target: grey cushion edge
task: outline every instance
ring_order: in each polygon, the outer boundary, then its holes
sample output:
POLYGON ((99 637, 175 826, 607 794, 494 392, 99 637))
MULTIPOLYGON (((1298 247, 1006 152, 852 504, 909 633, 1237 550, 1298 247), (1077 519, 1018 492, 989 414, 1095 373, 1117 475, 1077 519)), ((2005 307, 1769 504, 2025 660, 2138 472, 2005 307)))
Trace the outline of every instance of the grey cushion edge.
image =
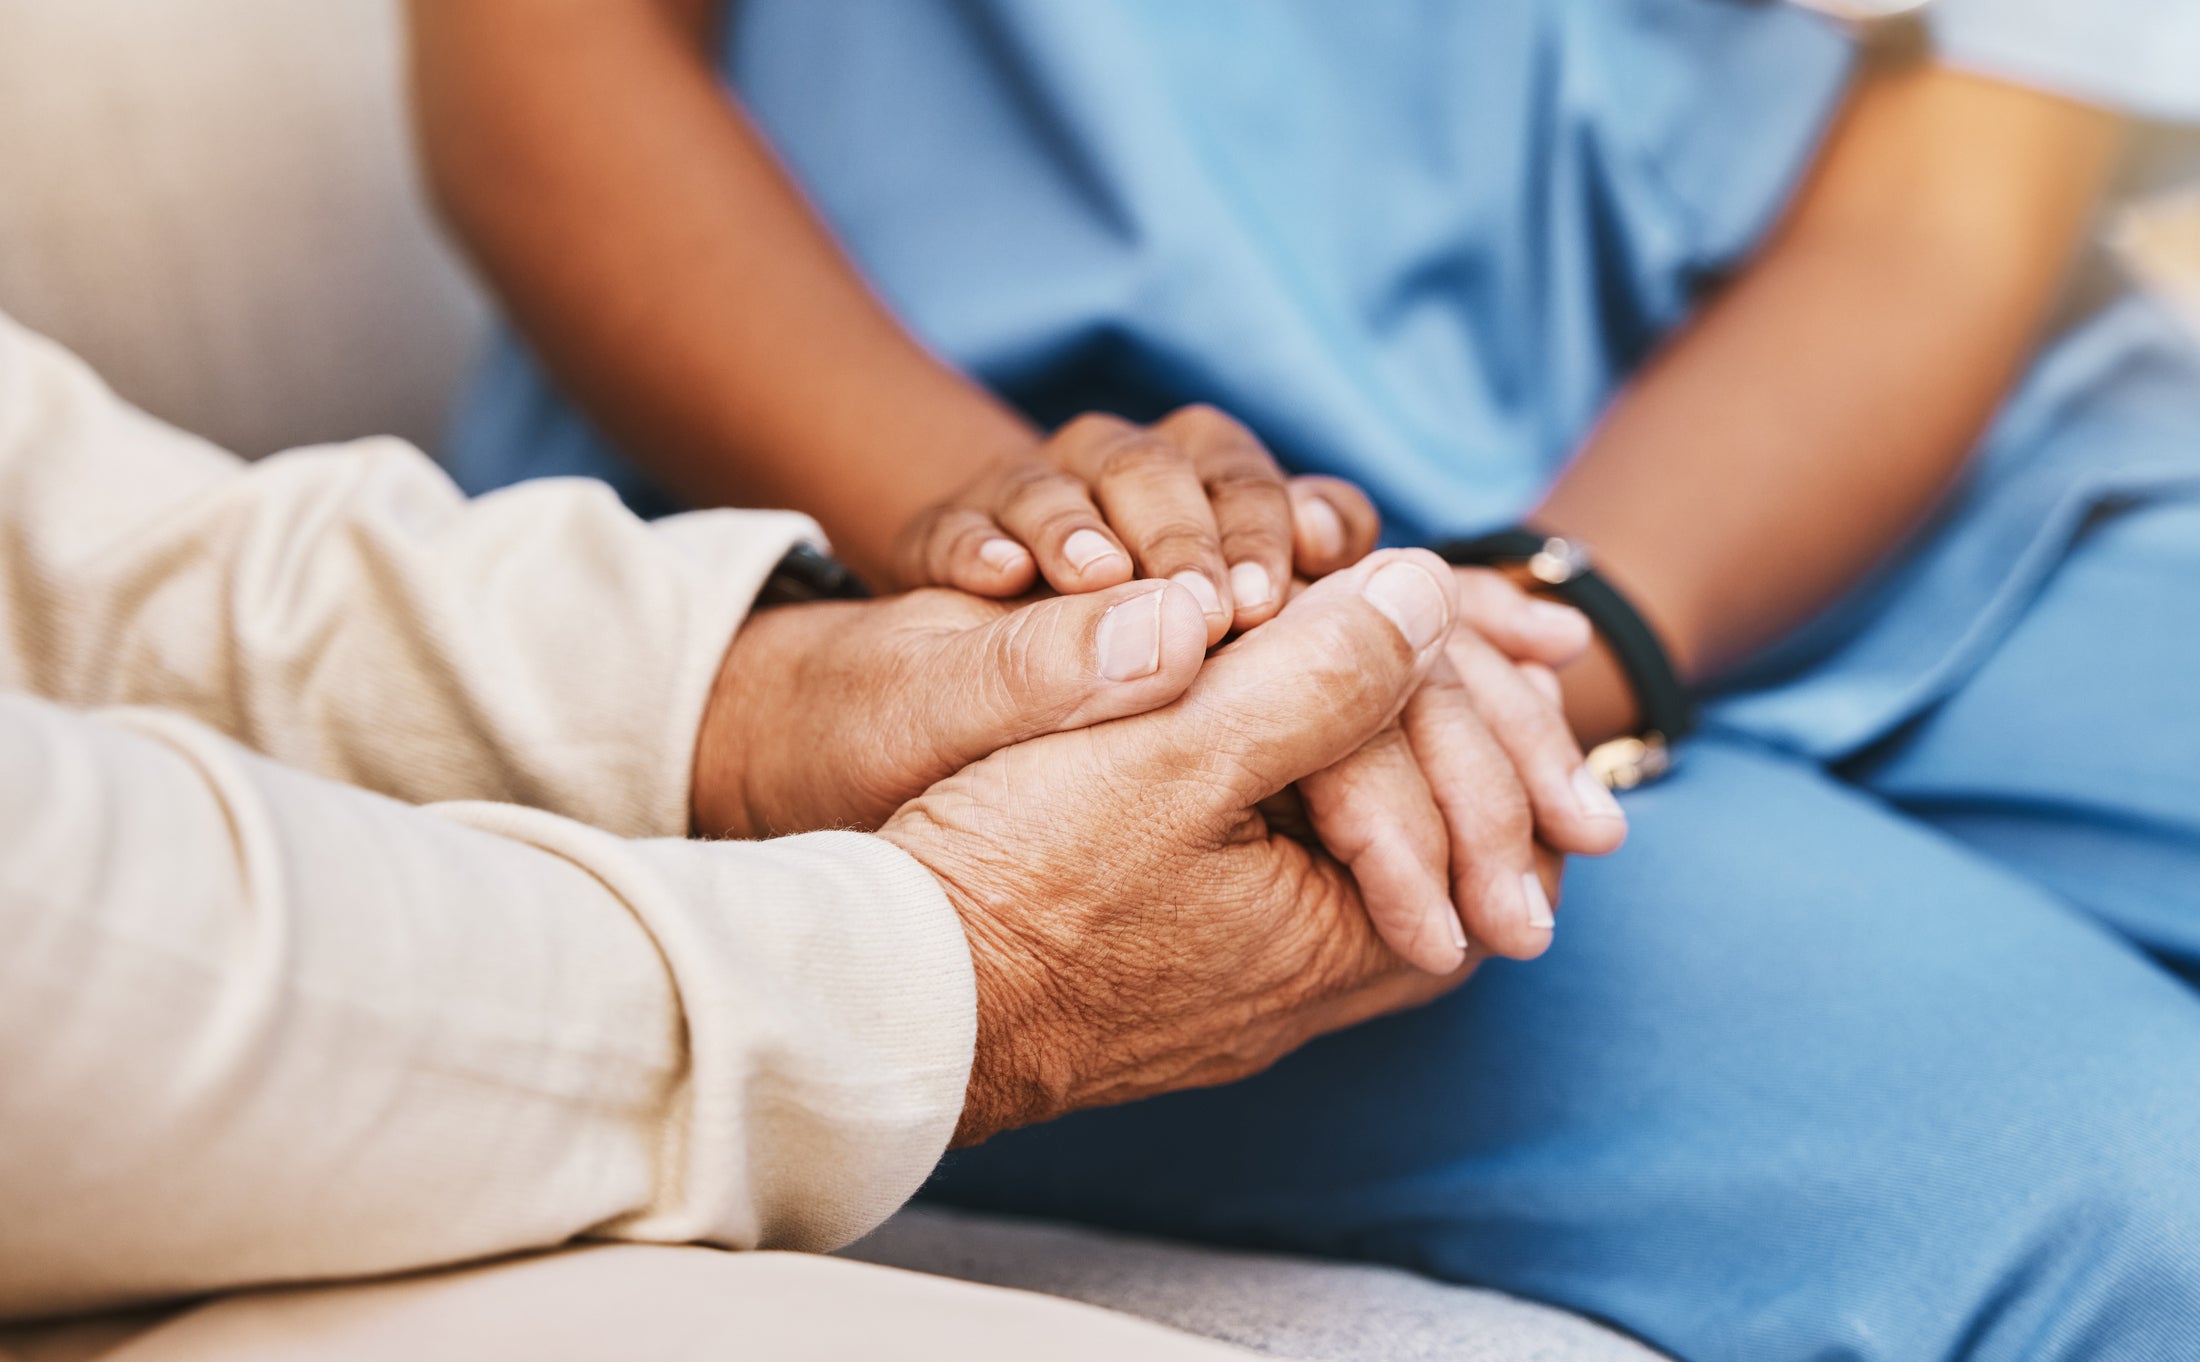
POLYGON ((1450 1284, 1394 1268, 1323 1261, 1154 1240, 1043 1221, 1018 1220, 921 1205, 905 1209, 843 1255, 869 1262, 993 1285, 1039 1292, 1103 1306, 1269 1354, 1318 1362, 1658 1362, 1659 1353, 1589 1320, 1495 1292, 1450 1284))

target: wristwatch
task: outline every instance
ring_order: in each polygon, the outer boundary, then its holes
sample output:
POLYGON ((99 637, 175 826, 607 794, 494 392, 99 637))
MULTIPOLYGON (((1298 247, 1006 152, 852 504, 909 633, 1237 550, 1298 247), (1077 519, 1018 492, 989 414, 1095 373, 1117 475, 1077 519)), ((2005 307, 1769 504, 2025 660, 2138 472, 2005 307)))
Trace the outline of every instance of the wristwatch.
POLYGON ((786 552, 762 585, 752 605, 753 609, 837 599, 866 599, 871 593, 861 580, 843 563, 807 542, 797 542, 786 552))
POLYGON ((1585 544, 1524 525, 1473 538, 1438 545, 1434 551, 1454 565, 1519 570, 1531 591, 1556 598, 1581 611, 1614 654, 1633 691, 1642 720, 1637 732, 1599 744, 1586 755, 1590 768, 1609 788, 1626 790, 1657 779, 1672 769, 1678 743, 1695 727, 1695 706, 1652 627, 1626 597, 1596 571, 1585 544))

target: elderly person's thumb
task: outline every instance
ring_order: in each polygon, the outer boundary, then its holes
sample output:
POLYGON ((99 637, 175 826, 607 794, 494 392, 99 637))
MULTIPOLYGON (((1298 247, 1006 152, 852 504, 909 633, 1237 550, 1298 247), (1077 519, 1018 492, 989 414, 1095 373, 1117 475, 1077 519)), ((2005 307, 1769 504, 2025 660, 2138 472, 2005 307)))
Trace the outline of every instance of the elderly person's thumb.
POLYGON ((1097 734, 1114 766, 1129 776, 1159 777, 1196 766, 1216 782, 1225 805, 1250 806, 1355 752, 1393 720, 1441 654, 1455 614, 1450 569, 1426 550, 1392 550, 1378 553, 1315 583, 1296 597, 1275 619, 1213 655, 1179 703, 1165 712, 1097 734))
POLYGON ((756 612, 729 649, 699 735, 693 778, 693 824, 712 837, 781 835, 829 827, 875 827, 906 801, 970 763, 1029 739, 1155 709, 1179 697, 1200 669, 1207 633, 1199 605, 1182 585, 1141 580, 1102 591, 1009 607, 948 591, 923 591, 884 600, 794 605, 756 612))
POLYGON ((960 767, 1022 741, 1155 709, 1181 695, 1200 669, 1207 631, 1198 601, 1182 585, 1146 579, 1103 591, 1041 600, 1012 610, 979 627, 939 635, 904 682, 907 717, 951 767, 960 767))
POLYGON ((1440 978, 1412 971, 1376 937, 1345 869, 1295 839, 1263 832, 1255 809, 1264 798, 1358 750, 1392 721, 1440 656, 1454 617, 1449 568, 1425 551, 1385 552, 1314 584, 1275 617, 1209 658, 1182 697, 1152 712, 1008 748, 935 786, 900 810, 880 832, 933 873, 967 926, 977 984, 979 1037, 959 1143, 1073 1110, 1253 1073, 1314 1035, 1433 996, 1465 973, 1440 978))

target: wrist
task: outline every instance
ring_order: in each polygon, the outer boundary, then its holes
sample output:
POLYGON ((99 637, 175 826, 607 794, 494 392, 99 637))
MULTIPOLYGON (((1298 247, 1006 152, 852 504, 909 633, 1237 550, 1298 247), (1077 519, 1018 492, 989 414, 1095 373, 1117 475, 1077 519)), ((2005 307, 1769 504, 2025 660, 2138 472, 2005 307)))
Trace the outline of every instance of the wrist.
MULTIPOLYGON (((820 622, 821 604, 861 600, 869 594, 848 567, 804 541, 791 546, 759 589, 720 663, 698 730, 691 780, 691 834, 714 837, 753 838, 790 830, 769 816, 770 805, 759 794, 772 785, 767 773, 788 769, 769 760, 762 744, 785 748, 790 708, 803 703, 806 689, 799 676, 832 624, 820 622)), ((846 617, 828 608, 821 613, 830 622, 846 617)))
POLYGON ((1589 767, 1611 788, 1626 788, 1661 777, 1669 768, 1673 749, 1694 728, 1695 707, 1683 674, 1657 623, 1594 561, 1589 545, 1533 524, 1524 523, 1440 546, 1437 551, 1456 566, 1503 571, 1523 590, 1560 599, 1586 617, 1595 634, 1591 651, 1570 668, 1568 719, 1588 750, 1589 767))
POLYGON ((690 788, 691 835, 705 838, 746 839, 757 837, 761 826, 748 782, 756 762, 747 723, 755 704, 743 691, 753 669, 764 660, 755 656, 760 615, 753 611, 729 644, 711 688, 697 735, 690 788))
POLYGON ((859 604, 835 599, 767 606, 761 602, 751 610, 729 643, 699 725, 690 799, 692 832, 705 837, 755 839, 822 824, 789 818, 799 784, 813 777, 797 714, 812 701, 804 675, 812 659, 859 604))
POLYGON ((956 1148, 972 1147, 1001 1132, 1049 1120, 1070 1110, 1074 1068, 1064 1018, 1050 1003, 1060 986, 1044 963, 1044 946, 1008 925, 1007 917, 938 866, 932 826, 921 814, 903 813, 892 820, 878 833, 930 870, 961 922, 970 954, 977 1005, 975 1047, 961 1115, 951 1145, 956 1148))
POLYGON ((973 928, 971 917, 964 915, 977 998, 976 1042, 962 1112, 951 1147, 971 1147, 1007 1130, 1038 1124, 1070 1110, 1068 1067, 1058 1025, 1050 1025, 1035 1006, 1044 982, 1014 944, 982 928, 973 928))
POLYGON ((1559 671, 1564 709, 1570 728, 1585 752, 1604 742, 1638 731, 1642 726, 1641 710, 1623 667, 1600 636, 1594 638, 1591 645, 1577 660, 1559 671))

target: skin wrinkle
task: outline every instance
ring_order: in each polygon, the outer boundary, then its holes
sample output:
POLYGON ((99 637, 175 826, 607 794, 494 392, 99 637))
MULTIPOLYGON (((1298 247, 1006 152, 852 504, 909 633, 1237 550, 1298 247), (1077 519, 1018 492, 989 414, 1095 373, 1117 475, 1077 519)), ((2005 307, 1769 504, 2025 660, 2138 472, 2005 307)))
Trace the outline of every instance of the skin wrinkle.
MULTIPOLYGON (((1415 656, 1389 627, 1361 637, 1320 611, 1300 619, 1301 641, 1278 666, 1246 675, 1251 701, 1218 707, 1167 701, 1200 664, 1190 618, 1197 606, 1180 587, 1127 585, 1096 596, 1057 598, 1016 611, 952 593, 927 591, 881 601, 786 607, 757 616, 735 641, 744 658, 710 711, 796 718, 734 725, 735 739, 702 766, 698 798, 708 789, 713 761, 739 774, 746 800, 734 816, 698 805, 698 827, 735 836, 879 825, 900 803, 985 753, 1055 728, 1116 725, 1109 716, 1140 705, 1205 725, 1210 738, 1165 772, 1109 767, 1080 745, 1089 789, 1112 797, 1115 817, 1156 837, 1198 822, 1220 793, 1276 779, 1271 750, 1299 722, 1322 730, 1354 727, 1363 717, 1367 676, 1403 664, 1424 670, 1410 713, 1394 695, 1380 717, 1392 734, 1336 771, 1312 773, 1310 788, 1341 781, 1314 809, 1284 791, 1212 826, 1217 847, 1261 846, 1282 835, 1318 847, 1326 834, 1377 890, 1366 910, 1388 941, 1419 968, 1444 974, 1460 959, 1442 905, 1455 902, 1475 940, 1500 953, 1531 957, 1547 945, 1549 936, 1512 930, 1520 874, 1534 867, 1516 779, 1496 748, 1462 730, 1480 723, 1438 655, 1415 656), (1161 673, 1149 681, 1098 684, 1089 654, 1103 615, 1148 591, 1160 591, 1169 639, 1161 673), (1440 794, 1418 764, 1463 744, 1491 764, 1470 791, 1448 776, 1440 794), (1367 820, 1404 819, 1395 840, 1375 836, 1367 820), (1452 712, 1435 713, 1433 696, 1446 696, 1452 712), (1460 820, 1448 835, 1436 820, 1460 820)), ((1086 885, 1134 900, 1152 894, 1109 859, 1082 869, 1086 885)), ((1262 645, 1256 629, 1213 656, 1211 667, 1262 645)), ((1183 872, 1165 894, 1198 893, 1199 877, 1183 872)), ((1569 778, 1579 758, 1569 750, 1560 764, 1569 778)), ((1055 830, 1034 824, 1026 835, 1043 838, 1055 830)))
MULTIPOLYGON (((1092 650, 1087 638, 1064 638, 1063 623, 1058 617, 1020 613, 1008 616, 990 635, 989 654, 979 676, 981 711, 1000 716, 1005 724, 1021 716, 1041 730, 1059 726, 1077 714, 1091 698, 1090 692, 1079 692, 1051 705, 1033 710, 1029 698, 1046 692, 1048 660, 1072 656, 1085 663, 1092 650)), ((1086 672, 1096 673, 1098 669, 1085 665, 1086 672)))
MULTIPOLYGON (((1322 841, 1342 860, 1351 865, 1362 855, 1387 845, 1396 847, 1425 862, 1433 858, 1440 879, 1447 855, 1441 839, 1432 847, 1419 844, 1396 818, 1382 816, 1392 811, 1386 802, 1351 804, 1350 795, 1382 793, 1383 780, 1369 761, 1357 760, 1332 769, 1328 775, 1337 788, 1335 802, 1345 804, 1346 812, 1325 822, 1322 841)), ((1355 755, 1367 758, 1388 757, 1412 761, 1410 745, 1401 729, 1390 727, 1355 755)))
POLYGON ((1210 536, 1205 527, 1189 522, 1167 522, 1149 531, 1146 538, 1148 561, 1160 564, 1183 562, 1195 564, 1199 561, 1201 547, 1210 536))
POLYGON ((1267 495, 1272 483, 1256 468, 1232 461, 1224 463, 1202 476, 1202 484, 1212 501, 1221 502, 1234 495, 1267 495))
POLYGON ((1175 445, 1156 433, 1140 428, 1129 428, 1119 434, 1087 464, 1092 482, 1103 483, 1111 479, 1139 480, 1166 476, 1180 466, 1181 457, 1175 445))
POLYGON ((926 792, 881 831, 932 869, 967 922, 983 1009, 980 1044, 957 1144, 973 1144, 1005 1125, 1252 1073, 1328 1027, 1432 996, 1457 980, 1416 972, 1380 943, 1351 879, 1331 856, 1273 831, 1254 805, 1314 766, 1358 752, 1392 717, 1438 653, 1402 649, 1393 626, 1357 593, 1384 562, 1301 596, 1280 637, 1263 629, 1213 659, 1184 700, 1149 714, 1005 749, 926 792), (1322 652, 1359 662, 1290 668, 1287 690, 1275 690, 1276 666, 1322 652), (1030 912, 1033 883, 1044 885, 1045 912, 1030 912), (1064 826, 1085 830, 1072 843, 1059 840, 1064 826), (1271 714, 1268 724, 1247 723, 1248 710, 1271 714))
MULTIPOLYGON (((1443 894, 1449 844, 1439 831, 1384 822, 1400 759, 1415 759, 1400 716, 1445 655, 1435 641, 1414 650, 1365 593, 1372 576, 1404 560, 1447 580, 1450 570, 1418 551, 1391 551, 1302 591, 1283 618, 1202 659, 1196 601, 1180 586, 1129 586, 1009 608, 937 591, 867 602, 779 607, 756 616, 737 638, 711 709, 743 720, 717 758, 744 772, 757 825, 775 831, 884 818, 880 833, 929 868, 963 921, 979 990, 979 1036, 958 1143, 1075 1108, 1251 1074, 1321 1031, 1436 995, 1466 975, 1455 952, 1418 952, 1419 970, 1384 945, 1375 921, 1406 923, 1390 937, 1412 949, 1427 940, 1429 897, 1443 894), (1096 684, 1092 638, 1108 608, 1161 591, 1168 658, 1154 681, 1096 684), (1322 842, 1354 854, 1375 850, 1392 862, 1379 913, 1322 842), (1298 780, 1336 782, 1312 820, 1293 813, 1298 780), (1128 693, 1144 711, 1057 732, 1046 728, 1123 712, 1128 693), (1430 867, 1427 888, 1412 883, 1414 862, 1430 867)), ((1431 794, 1417 770, 1407 771, 1424 807, 1431 794)))
POLYGON ((823 826, 874 827, 910 796, 981 756, 1017 741, 1165 704, 1188 684, 1198 664, 1195 612, 1180 588, 1160 587, 1161 658, 1155 672, 1122 683, 1103 680, 1093 663, 1094 638, 1107 611, 1157 588, 1113 588, 1108 595, 1048 599, 1018 609, 953 592, 929 590, 872 602, 824 602, 761 611, 735 637, 706 710, 693 783, 696 827, 709 834, 787 833, 823 826))
MULTIPOLYGON (((1188 1075, 1202 1075, 1205 1082, 1229 1081, 1262 1066, 1262 1051, 1249 1047, 1240 1049, 1225 1042, 1220 1051, 1187 1038, 1163 1033, 1144 1045, 1133 1043, 1111 1055, 1113 1074, 1097 1085, 1088 1079, 1068 1095, 1092 1103, 1153 1086, 1185 1087, 1188 1075)), ((1292 994, 1219 998, 1172 989, 1168 1002, 1175 1008, 1198 1006, 1210 1009, 1211 1023, 1226 1037, 1249 1036, 1274 1017, 1291 1013, 1302 999, 1292 994)), ((1099 1024, 1112 1012, 1111 999, 1096 999, 1080 1009, 1088 1024, 1099 1024)))
MULTIPOLYGON (((1333 723, 1351 717, 1350 692, 1355 682, 1352 663, 1311 663, 1303 669, 1302 675, 1317 678, 1317 684, 1308 703, 1319 706, 1325 720, 1333 723)), ((1272 723, 1249 710, 1243 714, 1214 715, 1216 725, 1246 740, 1245 750, 1253 750, 1273 729, 1272 723)), ((1212 771, 1225 776, 1233 769, 1255 774, 1236 764, 1233 751, 1218 750, 1211 755, 1212 771)), ((1327 658, 1336 655, 1328 649, 1316 646, 1308 649, 1309 656, 1327 658)))

